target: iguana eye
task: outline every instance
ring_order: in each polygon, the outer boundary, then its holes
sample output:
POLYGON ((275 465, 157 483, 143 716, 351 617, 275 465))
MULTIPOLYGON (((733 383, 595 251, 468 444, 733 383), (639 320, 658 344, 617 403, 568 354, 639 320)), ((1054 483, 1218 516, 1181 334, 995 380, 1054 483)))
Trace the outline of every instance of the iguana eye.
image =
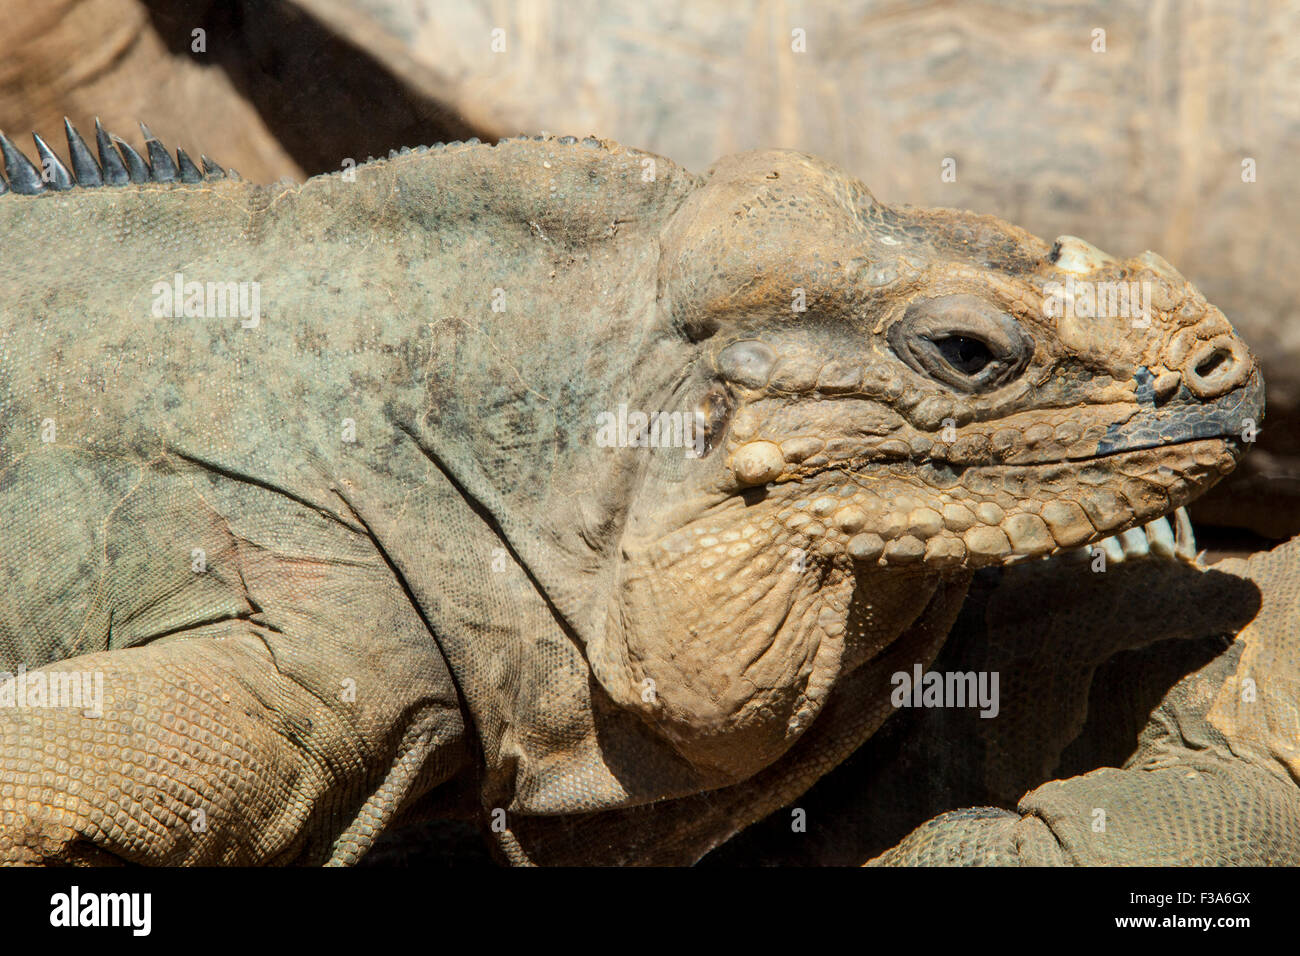
POLYGON ((995 358, 988 347, 979 339, 957 335, 932 340, 943 358, 956 370, 968 375, 973 375, 983 370, 995 358))
POLYGON ((993 303, 969 293, 914 300, 888 330, 887 339, 894 353, 912 369, 957 391, 975 393, 990 391, 1011 381, 1027 367, 1034 350, 1033 340, 1013 317, 993 303))

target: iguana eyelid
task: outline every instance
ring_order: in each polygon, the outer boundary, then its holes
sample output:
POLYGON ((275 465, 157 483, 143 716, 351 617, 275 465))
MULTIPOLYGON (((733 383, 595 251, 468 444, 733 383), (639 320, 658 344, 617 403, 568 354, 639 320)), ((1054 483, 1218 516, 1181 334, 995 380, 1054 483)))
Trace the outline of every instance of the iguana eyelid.
POLYGON ((924 367, 926 373, 954 387, 973 392, 986 390, 994 385, 1001 383, 1009 366, 1007 357, 999 356, 992 348, 993 356, 989 363, 975 373, 967 373, 954 367, 950 361, 944 356, 935 341, 927 337, 920 340, 923 344, 913 352, 924 367))
POLYGON ((971 392, 989 391, 1011 380, 1023 370, 1033 353, 1033 341, 1014 318, 986 300, 970 294, 958 294, 914 301, 888 331, 887 336, 890 345, 899 358, 916 371, 960 391, 971 392), (954 368, 942 354, 936 343, 954 335, 978 340, 986 346, 992 355, 991 361, 977 373, 971 375, 954 368))

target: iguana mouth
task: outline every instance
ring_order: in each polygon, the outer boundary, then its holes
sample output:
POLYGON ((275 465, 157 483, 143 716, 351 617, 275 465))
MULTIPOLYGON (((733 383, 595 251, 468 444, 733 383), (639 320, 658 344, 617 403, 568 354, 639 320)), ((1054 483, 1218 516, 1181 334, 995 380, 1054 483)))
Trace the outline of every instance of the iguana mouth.
POLYGON ((1176 400, 1159 407, 1144 405, 1098 405, 1077 410, 1056 409, 1056 426, 1018 417, 997 422, 977 422, 947 438, 897 425, 858 434, 852 454, 843 454, 854 426, 827 442, 800 437, 735 439, 729 467, 740 488, 807 480, 826 471, 864 472, 879 464, 928 466, 956 481, 970 468, 987 469, 1017 466, 1054 466, 1103 461, 1115 454, 1169 449, 1203 440, 1222 440, 1238 451, 1250 432, 1258 427, 1263 415, 1263 383, 1257 371, 1244 384, 1212 401, 1198 401, 1184 390, 1176 400))
POLYGON ((943 461, 918 460, 844 459, 789 471, 762 487, 741 491, 747 516, 738 516, 742 524, 773 528, 765 535, 778 554, 833 560, 845 555, 858 565, 921 566, 932 568, 977 567, 999 563, 1014 556, 1038 556, 1073 548, 1163 516, 1186 503, 1230 471, 1242 452, 1237 436, 1213 436, 1148 447, 1124 449, 1090 457, 1015 464, 995 463, 954 467, 943 461))
MULTIPOLYGON (((1245 443, 1239 435, 1221 435, 1170 442, 1145 444, 1092 455, 1083 455, 1014 464, 996 462, 955 464, 942 459, 901 459, 859 458, 842 460, 787 472, 772 482, 773 486, 796 484, 815 487, 820 476, 839 473, 849 479, 853 476, 870 477, 873 468, 886 464, 912 470, 929 486, 948 487, 961 482, 968 472, 976 471, 1005 476, 1020 474, 1057 478, 1063 477, 1068 466, 1088 467, 1134 460, 1139 453, 1167 451, 1188 452, 1194 459, 1198 450, 1203 458, 1208 458, 1208 452, 1217 442, 1229 455, 1227 462, 1229 468, 1243 456, 1245 443)), ((1173 467, 1156 462, 1154 469, 1173 467)), ((752 500, 755 489, 746 489, 752 500)))
POLYGON ((872 466, 908 464, 921 468, 926 467, 947 472, 958 480, 966 471, 974 469, 992 470, 1035 469, 1048 469, 1054 466, 1104 461, 1143 451, 1181 448, 1202 442, 1219 441, 1239 452, 1243 443, 1239 435, 1216 435, 1203 438, 1191 438, 1179 441, 1153 442, 1090 455, 1084 454, 1013 464, 994 461, 955 463, 943 458, 922 458, 878 456, 841 459, 811 467, 802 467, 785 471, 771 482, 776 485, 807 481, 820 475, 835 472, 867 474, 872 466))

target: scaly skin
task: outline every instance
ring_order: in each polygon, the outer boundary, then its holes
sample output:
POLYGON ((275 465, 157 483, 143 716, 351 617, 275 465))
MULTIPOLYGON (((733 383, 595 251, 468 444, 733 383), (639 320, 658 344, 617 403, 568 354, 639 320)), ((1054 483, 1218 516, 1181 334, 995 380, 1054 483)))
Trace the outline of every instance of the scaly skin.
MULTIPOLYGON (((0 404, 0 490, 7 513, 0 647, 5 665, 103 674, 103 717, 65 708, 0 708, 0 861, 353 862, 384 828, 445 794, 473 790, 505 856, 516 862, 687 862, 804 790, 888 718, 889 674, 936 655, 974 568, 1087 544, 1169 513, 1229 471, 1263 405, 1255 362, 1223 317, 1157 256, 1116 262, 1075 238, 1050 245, 988 216, 884 206, 837 170, 797 152, 761 151, 723 160, 704 179, 615 144, 565 139, 458 146, 404 155, 291 187, 216 180, 0 196, 0 404), (701 410, 707 452, 598 444, 595 421, 621 404, 644 411, 701 410), (1151 320, 1053 318, 1043 306, 1049 284, 1069 277, 1150 283, 1151 320), (185 279, 259 283, 261 319, 151 317, 154 283, 185 279)), ((10 184, 27 180, 10 150, 10 184)))
POLYGON ((944 652, 965 655, 947 667, 1000 670, 1005 705, 996 720, 966 719, 955 713, 926 712, 907 739, 919 749, 897 762, 921 771, 924 791, 915 776, 890 781, 887 767, 863 784, 862 819, 888 833, 876 865, 1012 865, 1050 862, 1089 865, 1294 865, 1300 855, 1300 719, 1295 704, 1300 687, 1295 625, 1300 609, 1300 538, 1271 550, 1201 568, 1173 562, 1138 561, 1099 575, 1084 569, 1065 580, 1049 561, 1005 570, 978 618, 963 614, 944 652), (899 825, 917 827, 900 842, 899 825), (1043 646, 1060 647, 1060 653, 1042 655, 1043 646), (899 791, 915 795, 909 803, 897 799, 899 791), (965 804, 983 807, 938 812, 965 804))

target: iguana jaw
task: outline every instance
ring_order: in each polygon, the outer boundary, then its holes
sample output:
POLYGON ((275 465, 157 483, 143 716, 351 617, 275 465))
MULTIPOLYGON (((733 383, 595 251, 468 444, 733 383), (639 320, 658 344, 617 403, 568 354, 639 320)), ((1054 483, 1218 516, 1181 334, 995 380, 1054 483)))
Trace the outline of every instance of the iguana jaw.
POLYGON ((932 570, 974 569, 1018 557, 1042 556, 1087 544, 1158 518, 1198 496, 1234 467, 1241 447, 1230 440, 1204 439, 1148 450, 1117 452, 1081 461, 964 468, 941 488, 933 483, 941 473, 928 465, 904 461, 851 468, 826 466, 811 473, 788 473, 764 490, 760 506, 778 510, 791 538, 780 548, 805 551, 811 560, 829 559, 843 553, 858 564, 894 568, 925 567, 932 570), (1072 481, 1072 469, 1088 468, 1091 486, 1072 481))
POLYGON ((901 462, 824 470, 729 494, 680 496, 653 521, 639 522, 622 537, 614 594, 603 631, 587 651, 596 676, 618 704, 642 714, 714 786, 741 780, 779 757, 818 715, 838 680, 891 645, 926 604, 942 577, 969 574, 969 569, 1083 545, 1166 514, 1218 480, 1235 462, 1240 446, 1227 439, 1201 439, 1164 448, 1112 453, 1087 463, 1094 485, 1078 481, 1079 462, 970 468, 946 489, 925 483, 926 466, 901 462))
POLYGON ((1034 440, 1005 443, 995 451, 987 437, 1003 434, 1006 421, 986 423, 983 431, 955 430, 946 443, 920 437, 883 413, 858 412, 857 423, 876 421, 878 434, 867 436, 843 426, 843 415, 825 442, 812 440, 798 412, 781 403, 766 415, 746 415, 765 403, 742 409, 740 435, 732 438, 727 453, 728 472, 719 476, 719 494, 747 492, 753 507, 778 509, 792 538, 786 545, 826 559, 844 552, 856 561, 893 567, 924 565, 936 570, 980 567, 1016 556, 1039 556, 1089 543, 1165 515, 1206 490, 1234 467, 1244 447, 1234 429, 1261 416, 1262 388, 1257 377, 1216 402, 1186 406, 1186 411, 1146 410, 1131 404, 1064 410, 1040 409, 1034 440), (1062 423, 1055 432, 1041 426, 1054 420, 1062 423), (782 436, 792 422, 796 437, 782 436), (1093 424, 1083 429, 1076 424, 1081 418, 1093 424))
MULTIPOLYGON (((1203 403, 1180 431, 1173 416, 1119 401, 1094 407, 1093 428, 1064 431, 1070 442, 1010 445, 975 462, 954 465, 960 448, 986 447, 977 443, 907 455, 892 429, 846 441, 845 417, 824 418, 824 448, 809 454, 805 415, 816 402, 738 403, 728 431, 711 455, 691 465, 686 483, 646 494, 656 505, 650 513, 637 508, 621 539, 615 591, 602 636, 588 649, 594 672, 616 701, 646 718, 708 779, 718 786, 744 778, 779 757, 817 716, 839 678, 886 649, 920 612, 940 578, 1016 559, 1078 547, 1163 516, 1195 497, 1232 469, 1243 449, 1240 437, 1226 434, 1232 422, 1261 415, 1262 390, 1257 379, 1223 397, 1221 408, 1203 403), (1195 421, 1212 421, 1222 419, 1214 437, 1193 438, 1195 421), (1181 440, 1149 448, 1157 424, 1181 440), (791 431, 775 425, 800 421, 791 431)), ((856 424, 872 420, 860 407, 856 424)), ((1069 408, 1062 421, 1081 415, 1069 408)))

